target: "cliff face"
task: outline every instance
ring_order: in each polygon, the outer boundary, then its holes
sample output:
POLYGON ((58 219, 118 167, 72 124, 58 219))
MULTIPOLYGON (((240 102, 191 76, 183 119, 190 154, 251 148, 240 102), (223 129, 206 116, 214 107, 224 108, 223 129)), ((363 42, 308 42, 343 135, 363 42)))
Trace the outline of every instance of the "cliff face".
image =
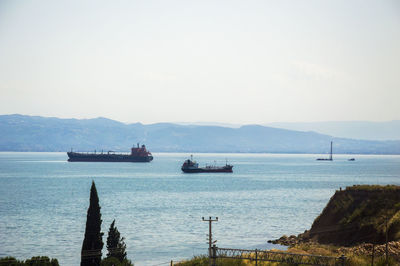
POLYGON ((393 241, 400 240, 400 186, 364 186, 358 186, 348 187, 344 190, 337 191, 330 200, 319 217, 316 218, 310 230, 298 236, 304 239, 311 239, 324 244, 332 244, 345 246, 349 246, 361 243, 373 243, 380 244, 386 242, 386 227, 388 235, 388 241, 393 241))

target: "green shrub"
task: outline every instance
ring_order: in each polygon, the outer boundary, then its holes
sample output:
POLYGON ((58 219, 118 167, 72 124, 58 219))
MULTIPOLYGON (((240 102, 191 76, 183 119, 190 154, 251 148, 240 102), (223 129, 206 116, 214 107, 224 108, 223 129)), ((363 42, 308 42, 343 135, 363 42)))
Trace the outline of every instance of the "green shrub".
POLYGON ((13 257, 8 257, 0 258, 0 266, 6 266, 4 265, 11 266, 59 266, 58 260, 56 259, 50 259, 49 257, 45 256, 37 256, 32 258, 24 261, 22 261, 18 260, 13 257))
POLYGON ((5 265, 10 266, 23 266, 24 264, 24 262, 22 261, 20 261, 13 257, 7 256, 9 257, 6 257, 0 258, 0 264, 1 266, 5 265))
POLYGON ((34 266, 59 266, 57 259, 51 259, 51 261, 48 257, 44 256, 38 256, 36 257, 32 257, 31 259, 27 259, 25 262, 25 265, 34 266))
POLYGON ((121 262, 118 258, 112 257, 108 257, 102 260, 100 265, 103 266, 134 266, 134 265, 130 260, 126 259, 125 259, 121 262))

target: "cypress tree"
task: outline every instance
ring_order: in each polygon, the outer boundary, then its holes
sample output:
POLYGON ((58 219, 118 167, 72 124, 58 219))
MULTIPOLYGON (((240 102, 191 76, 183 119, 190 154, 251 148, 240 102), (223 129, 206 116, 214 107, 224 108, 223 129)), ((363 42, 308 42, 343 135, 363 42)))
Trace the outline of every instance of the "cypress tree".
POLYGON ((108 251, 107 258, 111 257, 115 257, 116 258, 121 262, 125 260, 127 255, 126 250, 126 245, 124 242, 124 237, 121 238, 118 230, 115 226, 115 221, 114 219, 110 226, 108 233, 107 242, 107 249, 108 251))
POLYGON ((98 196, 96 188, 94 181, 92 181, 90 196, 90 204, 87 213, 87 219, 86 224, 85 235, 82 247, 81 256, 81 266, 93 266, 100 265, 102 253, 103 243, 102 238, 103 234, 101 231, 101 223, 102 223, 98 196))

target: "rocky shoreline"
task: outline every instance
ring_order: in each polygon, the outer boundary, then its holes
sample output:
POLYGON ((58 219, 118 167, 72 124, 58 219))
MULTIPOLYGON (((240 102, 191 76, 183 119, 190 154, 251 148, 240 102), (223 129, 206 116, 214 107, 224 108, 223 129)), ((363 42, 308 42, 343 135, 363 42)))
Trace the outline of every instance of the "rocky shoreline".
POLYGON ((288 236, 284 235, 278 239, 274 240, 268 240, 268 243, 277 244, 292 247, 302 243, 317 243, 308 239, 307 240, 302 237, 300 236, 302 235, 297 236, 293 235, 288 236))
MULTIPOLYGON (((293 235, 289 236, 284 235, 280 238, 275 240, 268 240, 268 243, 278 244, 290 247, 288 248, 298 247, 304 244, 306 245, 319 246, 330 246, 338 254, 353 254, 359 256, 372 256, 373 252, 375 257, 385 256, 386 244, 374 245, 370 243, 365 243, 350 247, 346 247, 320 244, 314 240, 308 239, 303 238, 301 235, 297 236, 293 235)), ((400 241, 392 241, 388 243, 388 252, 389 256, 393 258, 397 261, 400 261, 400 241)))

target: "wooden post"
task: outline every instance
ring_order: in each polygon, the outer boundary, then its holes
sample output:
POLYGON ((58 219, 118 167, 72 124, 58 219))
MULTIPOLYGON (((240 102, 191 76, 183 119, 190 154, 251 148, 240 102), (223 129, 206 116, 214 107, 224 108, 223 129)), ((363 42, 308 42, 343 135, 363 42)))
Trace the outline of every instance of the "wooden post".
POLYGON ((216 266, 216 260, 217 256, 216 252, 217 248, 215 244, 214 244, 212 248, 212 266, 216 266))
POLYGON ((255 249, 255 266, 259 265, 258 264, 258 256, 257 249, 255 249))
POLYGON ((209 223, 209 265, 211 266, 212 264, 211 259, 212 261, 212 222, 218 221, 218 217, 217 216, 214 220, 210 215, 209 219, 205 219, 203 216, 202 219, 204 221, 208 221, 209 223))

